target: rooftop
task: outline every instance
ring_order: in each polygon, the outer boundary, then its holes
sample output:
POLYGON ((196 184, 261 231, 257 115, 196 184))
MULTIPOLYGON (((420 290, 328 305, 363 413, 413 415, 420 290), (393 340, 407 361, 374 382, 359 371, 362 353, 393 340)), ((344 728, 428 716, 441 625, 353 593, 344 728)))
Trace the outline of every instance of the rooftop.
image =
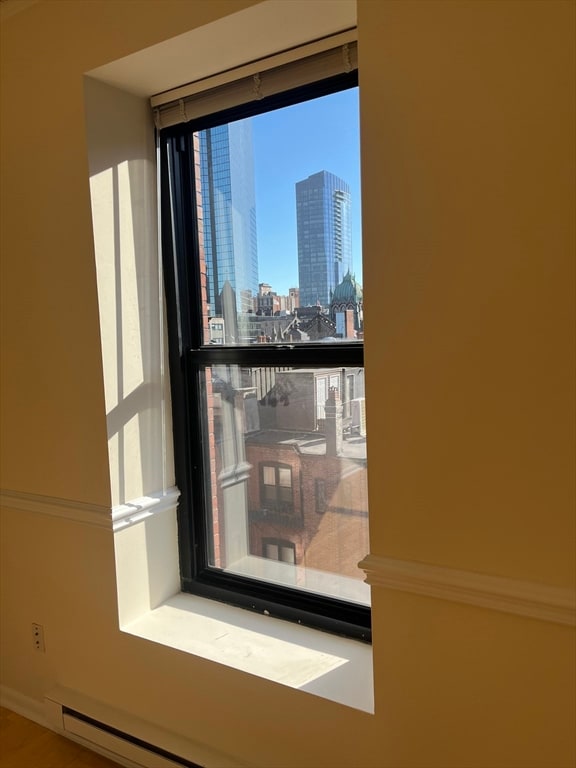
MULTIPOLYGON (((302 454, 322 456, 326 454, 326 437, 320 432, 294 432, 287 430, 270 429, 248 434, 245 439, 247 444, 276 445, 287 447, 292 446, 302 454)), ((358 435, 349 435, 342 442, 342 451, 339 457, 358 461, 366 461, 366 438, 358 435)))

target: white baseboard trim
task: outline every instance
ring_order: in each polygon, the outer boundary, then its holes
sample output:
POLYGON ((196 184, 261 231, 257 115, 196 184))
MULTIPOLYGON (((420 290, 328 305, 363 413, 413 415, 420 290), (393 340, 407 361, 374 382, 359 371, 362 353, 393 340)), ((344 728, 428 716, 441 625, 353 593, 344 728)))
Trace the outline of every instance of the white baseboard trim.
POLYGON ((3 685, 0 685, 0 706, 4 707, 14 712, 47 728, 51 727, 46 718, 44 702, 35 699, 3 685))
POLYGON ((112 508, 101 505, 88 504, 83 502, 4 489, 0 490, 0 506, 10 509, 46 515, 115 531, 126 528, 163 511, 176 508, 180 493, 177 487, 173 487, 131 500, 112 508))
POLYGON ((548 585, 437 566, 413 561, 398 560, 369 554, 358 566, 365 571, 367 583, 374 587, 380 587, 482 607, 498 611, 571 626, 576 626, 576 591, 548 585))

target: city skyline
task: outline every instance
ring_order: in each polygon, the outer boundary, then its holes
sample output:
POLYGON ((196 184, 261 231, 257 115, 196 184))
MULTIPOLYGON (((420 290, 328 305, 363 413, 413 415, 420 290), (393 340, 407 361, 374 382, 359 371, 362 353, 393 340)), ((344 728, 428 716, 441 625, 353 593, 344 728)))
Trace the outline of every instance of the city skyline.
POLYGON ((252 118, 254 150, 256 209, 259 265, 259 282, 268 282, 279 295, 287 295, 290 287, 299 287, 297 233, 295 194, 296 183, 320 171, 325 170, 346 181, 350 191, 351 247, 351 271, 362 283, 361 206, 359 142, 358 88, 353 88, 252 118))
MULTIPOLYGON (((329 294, 349 270, 361 279, 360 184, 357 88, 344 91, 268 113, 203 130, 198 133, 199 140, 204 238, 209 315, 221 314, 219 298, 225 283, 229 282, 236 295, 237 311, 250 311, 250 296, 256 296, 259 282, 269 283, 276 294, 287 296, 290 288, 298 287, 303 295, 302 304, 329 303, 329 294), (345 254, 342 269, 338 269, 320 291, 318 285, 311 287, 312 295, 305 284, 316 274, 312 269, 306 278, 298 264, 303 245, 298 245, 296 186, 305 179, 320 173, 338 178, 345 198, 340 200, 339 209, 345 220, 345 254)), ((333 237, 325 241, 331 252, 327 258, 333 262, 333 237)))

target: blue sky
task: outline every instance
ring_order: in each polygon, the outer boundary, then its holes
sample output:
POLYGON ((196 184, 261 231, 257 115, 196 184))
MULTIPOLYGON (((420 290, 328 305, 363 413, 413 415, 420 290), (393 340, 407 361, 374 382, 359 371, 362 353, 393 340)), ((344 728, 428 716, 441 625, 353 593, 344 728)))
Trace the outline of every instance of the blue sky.
POLYGON ((295 183, 323 169, 333 173, 350 184, 352 207, 352 247, 354 271, 359 282, 362 283, 361 252, 361 216, 360 191, 358 93, 355 88, 252 118, 254 142, 259 271, 259 281, 271 283, 273 290, 282 295, 287 294, 289 287, 298 285, 295 183))

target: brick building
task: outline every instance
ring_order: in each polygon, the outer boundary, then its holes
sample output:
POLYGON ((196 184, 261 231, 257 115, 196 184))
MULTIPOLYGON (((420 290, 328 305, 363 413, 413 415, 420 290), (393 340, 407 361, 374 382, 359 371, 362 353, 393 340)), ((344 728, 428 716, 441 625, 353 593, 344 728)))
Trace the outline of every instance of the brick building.
POLYGON ((368 516, 366 470, 366 438, 352 431, 340 398, 342 374, 334 371, 292 371, 278 373, 276 391, 283 390, 286 399, 273 398, 277 428, 257 431, 245 438, 246 461, 251 467, 247 490, 250 554, 296 565, 296 584, 307 583, 310 570, 333 574, 353 579, 362 579, 357 563, 368 545, 368 516), (326 400, 322 394, 325 384, 329 387, 326 400), (286 382, 290 382, 291 392, 286 395, 286 382))
POLYGON ((350 395, 363 395, 363 369, 268 370, 264 378, 262 369, 246 370, 232 382, 223 371, 215 370, 212 377, 213 429, 208 446, 210 454, 215 565, 236 570, 239 562, 233 552, 232 538, 244 538, 248 559, 240 554, 240 571, 262 568, 264 561, 281 563, 278 578, 285 583, 362 601, 367 588, 357 564, 368 547, 368 519, 365 433, 353 422, 350 395))

